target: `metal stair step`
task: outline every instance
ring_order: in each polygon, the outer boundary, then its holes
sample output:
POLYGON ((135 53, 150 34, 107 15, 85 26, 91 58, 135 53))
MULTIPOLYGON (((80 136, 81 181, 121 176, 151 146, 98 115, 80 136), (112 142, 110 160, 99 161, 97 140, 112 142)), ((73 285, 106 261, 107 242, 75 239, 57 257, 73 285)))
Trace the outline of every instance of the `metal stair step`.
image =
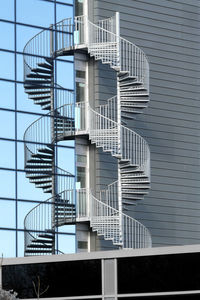
POLYGON ((33 90, 29 90, 25 92, 28 93, 30 95, 39 95, 51 93, 51 91, 47 86, 46 88, 41 90, 41 89, 37 91, 38 90, 31 91, 33 90))
POLYGON ((38 153, 37 154, 33 154, 32 157, 35 158, 42 158, 50 160, 52 160, 52 158, 53 156, 48 154, 44 154, 38 153))
POLYGON ((36 240, 32 240, 31 243, 38 244, 36 243, 48 244, 52 245, 53 241, 54 240, 41 239, 37 238, 36 240))
POLYGON ((53 59, 49 57, 45 58, 46 61, 47 62, 51 65, 53 64, 53 59))
POLYGON ((40 249, 26 249, 25 252, 27 254, 49 254, 47 253, 51 254, 53 252, 51 250, 47 250, 46 248, 46 250, 40 249))
POLYGON ((41 73, 48 74, 52 74, 52 70, 39 68, 34 68, 33 67, 32 72, 41 73))
POLYGON ((128 194, 140 194, 145 195, 143 194, 148 194, 148 190, 150 189, 146 190, 138 190, 140 189, 136 190, 133 190, 125 189, 126 188, 122 189, 122 197, 123 199, 123 195, 128 194))
POLYGON ((47 63, 38 63, 38 66, 43 68, 46 69, 52 70, 53 67, 51 67, 53 66, 47 63))
POLYGON ((26 248, 32 248, 37 249, 35 248, 46 249, 52 249, 52 245, 48 244, 50 245, 46 245, 42 243, 43 244, 35 244, 35 242, 32 246, 31 244, 26 246, 28 247, 26 248))
POLYGON ((29 78, 36 78, 47 79, 51 79, 51 76, 49 75, 45 75, 33 73, 28 74, 26 77, 29 78))
POLYGON ((45 105, 50 105, 51 103, 51 102, 49 99, 48 101, 46 100, 41 101, 40 99, 40 101, 34 100, 34 102, 36 105, 47 106, 45 105))
POLYGON ((121 91, 120 96, 122 100, 121 101, 123 101, 123 99, 129 98, 132 97, 149 97, 149 94, 146 92, 140 93, 136 91, 135 93, 133 92, 122 92, 121 91))
POLYGON ((35 169, 48 169, 52 170, 52 165, 46 165, 45 161, 43 165, 40 161, 40 164, 39 165, 37 164, 26 164, 25 168, 32 169, 30 168, 35 169))
POLYGON ((41 84, 49 84, 50 83, 51 85, 51 80, 45 79, 37 80, 39 79, 26 79, 24 83, 24 85, 30 84, 30 85, 34 84, 32 85, 41 84))
POLYGON ((49 240, 53 240, 54 236, 53 237, 53 233, 42 233, 37 236, 40 238, 44 238, 49 240))
POLYGON ((42 153, 53 154, 53 150, 49 148, 42 148, 37 150, 39 151, 37 152, 42 153))
POLYGON ((136 76, 135 78, 129 77, 125 80, 121 81, 120 82, 120 88, 123 87, 134 85, 141 85, 144 83, 136 80, 136 76))
POLYGON ((51 88, 50 86, 43 84, 45 85, 39 84, 41 85, 37 84, 34 85, 34 84, 29 85, 31 84, 27 85, 24 85, 25 89, 25 93, 26 91, 28 94, 28 90, 35 91, 33 90, 42 89, 47 89, 48 87, 51 88))
POLYGON ((27 163, 45 163, 49 165, 53 164, 52 163, 52 158, 48 159, 40 159, 33 157, 31 159, 27 160, 27 163))

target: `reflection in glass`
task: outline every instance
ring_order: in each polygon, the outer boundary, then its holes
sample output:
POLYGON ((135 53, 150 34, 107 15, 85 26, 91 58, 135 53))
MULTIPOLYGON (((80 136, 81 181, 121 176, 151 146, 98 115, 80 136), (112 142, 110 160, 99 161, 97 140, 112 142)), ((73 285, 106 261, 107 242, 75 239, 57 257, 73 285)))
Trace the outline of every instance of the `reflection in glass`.
POLYGON ((3 256, 4 258, 7 257, 14 257, 15 255, 15 246, 16 242, 15 231, 10 231, 0 230, 0 242, 1 240, 0 247, 0 252, 3 256))
POLYGON ((23 202, 18 201, 18 219, 17 217, 18 223, 18 228, 20 229, 24 229, 24 219, 25 217, 31 209, 37 205, 37 203, 33 203, 23 202))
POLYGON ((0 197, 11 198, 15 198, 15 172, 13 171, 0 170, 0 180, 1 184, 0 193, 0 197))
POLYGON ((23 257, 24 255, 24 232, 17 231, 19 232, 17 232, 18 246, 18 257, 23 257))
POLYGON ((69 63, 65 62, 57 61, 56 65, 57 69, 57 83, 64 88, 73 89, 74 87, 73 66, 74 67, 73 63, 69 63))
POLYGON ((14 50, 14 25, 9 23, 4 22, 0 22, 0 37, 1 35, 0 44, 0 48, 5 49, 14 50))
MULTIPOLYGON (((28 93, 27 95, 24 91, 24 87, 23 84, 17 84, 17 98, 18 100, 17 105, 17 109, 20 110, 29 112, 44 113, 45 115, 46 111, 42 111, 40 105, 34 105, 34 104, 33 100, 28 98, 28 93)), ((20 69, 21 72, 20 73, 23 71, 20 69)), ((37 116, 34 117, 37 118, 37 116)), ((22 57, 21 55, 20 57, 22 57)), ((18 57, 19 59, 19 56, 18 57)))
POLYGON ((1 151, 0 160, 0 167, 9 168, 15 168, 15 142, 13 141, 6 141, 0 140, 0 147, 1 151))
POLYGON ((1 111, 0 109, 0 116, 1 124, 4 124, 4 126, 0 126, 0 137, 9 138, 15 138, 15 113, 13 112, 5 111, 1 111))
MULTIPOLYGON (((16 207, 15 201, 1 200, 0 209, 0 227, 15 228, 15 205, 16 207)), ((1 240, 0 240, 1 242, 3 241, 1 240)))
POLYGON ((34 28, 28 27, 21 25, 17 25, 17 49, 18 51, 23 52, 24 47, 29 40, 35 35, 41 31, 41 29, 34 28))
POLYGON ((66 253, 74 253, 75 251, 75 236, 70 236, 62 234, 58 234, 58 248, 61 252, 66 253))
POLYGON ((14 20, 14 0, 8 0, 4 1, 0 1, 4 4, 2 6, 1 4, 0 13, 0 19, 13 20, 14 20))
POLYGON ((73 174, 74 174, 74 149, 68 149, 64 147, 57 147, 57 158, 58 166, 63 169, 73 174))
POLYGON ((42 189, 38 188, 36 188, 34 184, 29 182, 29 180, 30 179, 26 178, 25 172, 18 172, 18 198, 20 199, 31 200, 40 201, 44 201, 51 197, 51 194, 46 193, 48 194, 43 193, 42 189))
POLYGON ((14 79, 14 55, 13 53, 3 52, 5 51, 0 51, 0 78, 13 79, 14 79))
POLYGON ((48 1, 32 0, 18 0, 17 3, 17 21, 23 23, 35 25, 40 26, 48 27, 51 25, 50 24, 54 23, 54 8, 53 3, 47 2, 48 1))
POLYGON ((2 81, 0 81, 0 106, 1 108, 5 108, 14 109, 15 107, 15 87, 14 83, 10 82, 2 81))
POLYGON ((56 9, 56 14, 57 22, 58 22, 64 19, 68 18, 72 18, 73 14, 73 7, 69 7, 71 6, 57 4, 56 9))
MULTIPOLYGON (((23 113, 18 113, 17 122, 18 120, 18 128, 17 133, 18 139, 23 140, 24 134, 27 128, 34 122, 38 119, 40 118, 40 116, 34 115, 23 113)), ((31 141, 35 142, 36 140, 35 136, 30 137, 31 141)))

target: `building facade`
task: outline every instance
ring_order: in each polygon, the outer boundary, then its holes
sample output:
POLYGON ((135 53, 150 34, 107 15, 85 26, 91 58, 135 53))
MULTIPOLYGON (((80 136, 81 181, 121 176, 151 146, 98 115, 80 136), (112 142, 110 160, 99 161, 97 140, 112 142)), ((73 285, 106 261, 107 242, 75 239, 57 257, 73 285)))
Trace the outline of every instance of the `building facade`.
POLYGON ((200 292, 199 287, 199 257, 200 253, 199 245, 187 246, 155 247, 151 249, 104 251, 98 252, 36 257, 14 258, 4 259, 1 268, 1 279, 0 283, 4 289, 8 290, 12 289, 17 292, 19 299, 36 299, 39 293, 41 299, 52 300, 60 299, 64 300, 85 299, 107 299, 111 300, 122 299, 160 299, 170 300, 173 299, 199 299, 200 292), (40 284, 39 290, 34 291, 33 281, 36 287, 40 284), (74 288, 74 282, 75 280, 79 288, 74 288))
MULTIPOLYGON (((13 251, 8 256, 22 255, 22 249, 24 228, 23 221, 27 213, 39 204, 40 217, 33 216, 29 224, 43 226, 35 230, 41 235, 52 235, 45 223, 53 220, 45 217, 53 214, 58 226, 54 228, 54 250, 63 252, 67 252, 67 238, 74 234, 74 228, 70 225, 75 223, 75 213, 71 205, 70 215, 73 220, 69 221, 69 207, 65 210, 57 205, 55 195, 60 194, 62 185, 71 184, 67 194, 62 197, 73 200, 70 204, 74 205, 79 203, 79 221, 76 227, 76 251, 91 251, 101 249, 113 249, 112 241, 106 241, 93 232, 88 221, 84 220, 85 208, 83 204, 87 196, 81 189, 88 188, 96 191, 103 190, 114 181, 118 179, 118 168, 116 158, 96 147, 97 141, 87 138, 88 132, 80 132, 85 124, 85 113, 82 102, 89 102, 92 109, 96 109, 100 105, 105 105, 107 100, 115 96, 117 89, 116 70, 91 57, 94 53, 91 49, 90 54, 78 45, 84 44, 85 35, 82 31, 81 19, 75 23, 74 37, 71 30, 72 22, 62 20, 73 16, 72 3, 59 1, 37 1, 30 6, 41 13, 47 9, 52 12, 44 18, 25 19, 25 7, 21 0, 7 2, 10 9, 3 9, 1 23, 4 32, 10 30, 13 40, 12 46, 6 39, 1 51, 2 62, 7 60, 13 72, 3 67, 1 77, 3 96, 11 100, 1 103, 2 120, 10 119, 8 128, 2 128, 1 143, 6 155, 9 150, 15 159, 5 161, 3 154, 1 166, 2 180, 10 183, 10 190, 3 184, 1 200, 2 214, 10 214, 10 221, 3 216, 0 234, 10 236, 13 251), (48 72, 53 65, 54 71, 49 88, 49 96, 47 92, 41 97, 31 94, 31 90, 37 90, 36 82, 39 78, 25 68, 25 81, 25 90, 32 100, 27 100, 28 96, 23 91, 24 78, 22 78, 23 60, 23 47, 32 37, 43 29, 47 33, 44 38, 48 45, 47 51, 40 38, 30 46, 25 54, 25 61, 45 65, 36 67, 46 69, 43 73, 36 71, 48 81, 48 72), (57 110, 59 116, 51 113, 47 116, 44 111, 49 108, 48 98, 53 91, 54 104, 50 111, 59 108, 60 100, 68 98, 67 108, 62 111, 57 110), (35 153, 34 161, 30 161, 25 147, 26 160, 29 164, 24 171, 22 159, 24 146, 28 142, 29 150, 39 148, 39 152, 35 153), (59 46, 72 41, 76 45, 76 49, 65 49, 61 55, 59 46), (48 177, 50 156, 54 157, 54 165, 51 170, 54 189, 48 177), (41 117, 39 123, 34 123, 36 135, 32 129, 27 133, 26 129, 37 117, 41 117), (37 162, 42 156, 46 160, 41 172, 41 161, 39 172, 35 172, 37 162), (72 167, 69 157, 74 157, 72 152, 75 145, 75 155, 76 169, 72 167), (38 189, 25 178, 27 171, 35 184, 38 189), (69 137, 69 125, 78 131, 69 137), (51 148, 44 150, 44 144, 50 145, 53 141, 53 156, 51 148), (56 54, 52 62, 47 60, 52 51, 56 54), (63 226, 59 226, 59 218, 64 212, 63 226), (75 110, 67 110, 76 99, 75 110), (48 203, 40 205, 47 198, 51 199, 48 203), (75 188, 79 190, 76 195, 71 191, 75 188), (40 131, 41 125, 45 123, 46 128, 40 131), (76 93, 75 99, 72 93, 74 86, 76 93), (23 140, 24 130, 28 135, 23 140), (65 133, 65 140, 59 137, 65 133), (67 141, 73 137, 75 142, 67 141), (67 174, 59 169, 67 170, 67 174), (46 140, 41 140, 42 134, 46 140)), ((75 16, 86 15, 93 24, 106 25, 97 21, 110 18, 113 32, 117 36, 116 28, 120 29, 120 36, 138 46, 148 57, 150 68, 150 106, 133 120, 125 119, 125 125, 147 141, 151 151, 151 192, 135 205, 126 204, 124 213, 137 220, 151 231, 153 246, 193 244, 199 243, 199 219, 198 138, 199 90, 198 83, 199 65, 198 60, 199 54, 198 15, 199 3, 195 0, 188 4, 185 0, 175 1, 134 1, 126 0, 122 4, 118 1, 94 1, 75 1, 75 16), (120 12, 120 27, 116 26, 115 12, 120 12)), ((106 53, 114 49, 103 48, 106 53)), ((31 233, 36 232, 32 226, 31 233)), ((44 82, 42 89, 48 84, 44 82)))

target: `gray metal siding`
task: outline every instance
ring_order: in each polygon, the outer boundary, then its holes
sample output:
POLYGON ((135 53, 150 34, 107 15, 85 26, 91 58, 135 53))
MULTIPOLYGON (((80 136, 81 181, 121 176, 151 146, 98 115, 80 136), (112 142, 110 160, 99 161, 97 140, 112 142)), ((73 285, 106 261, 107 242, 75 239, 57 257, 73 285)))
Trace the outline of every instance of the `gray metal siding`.
MULTIPOLYGON (((149 107, 133 121, 129 122, 128 125, 146 139, 151 149, 151 158, 152 188, 148 196, 136 206, 132 207, 132 215, 148 227, 152 233, 154 246, 200 243, 200 160, 199 123, 200 107, 200 25, 199 19, 200 5, 198 0, 182 0, 178 1, 158 0, 93 0, 94 21, 112 16, 116 11, 120 11, 121 23, 121 36, 136 44, 143 49, 150 61, 150 77, 151 101, 149 107)), ((95 75, 95 84, 94 93, 96 106, 101 102, 116 94, 115 74, 107 66, 103 66, 99 63, 94 63, 95 75)), ((108 155, 96 150, 96 167, 97 185, 101 186, 116 179, 116 174, 113 170, 115 161, 108 155)))

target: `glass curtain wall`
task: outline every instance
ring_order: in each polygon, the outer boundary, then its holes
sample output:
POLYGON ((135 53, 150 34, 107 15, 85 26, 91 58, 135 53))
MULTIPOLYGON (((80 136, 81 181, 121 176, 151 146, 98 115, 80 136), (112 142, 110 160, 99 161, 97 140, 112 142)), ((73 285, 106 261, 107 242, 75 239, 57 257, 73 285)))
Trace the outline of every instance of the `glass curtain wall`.
MULTIPOLYGON (((1 153, 0 158, 0 254, 2 253, 4 257, 24 256, 24 219, 27 213, 37 205, 42 202, 51 197, 51 193, 44 193, 41 188, 36 188, 34 184, 29 182, 24 169, 24 133, 28 126, 36 120, 49 112, 41 109, 41 105, 35 105, 24 91, 23 80, 24 67, 23 64, 23 49, 27 42, 35 35, 44 29, 48 29, 50 25, 73 16, 73 0, 5 0, 0 2, 0 99, 0 118, 1 122, 0 131, 0 149, 1 153)), ((74 87, 74 77, 73 72, 74 66, 72 57, 63 56, 56 59, 55 64, 55 82, 59 84, 61 90, 63 88, 73 91, 74 87)), ((56 149, 56 162, 59 167, 69 172, 74 174, 74 141, 57 142, 56 149)), ((56 248, 65 253, 70 252, 74 252, 75 246, 74 226, 65 226, 59 228, 56 232, 56 248)), ((37 55, 33 53, 31 55, 37 55)))

